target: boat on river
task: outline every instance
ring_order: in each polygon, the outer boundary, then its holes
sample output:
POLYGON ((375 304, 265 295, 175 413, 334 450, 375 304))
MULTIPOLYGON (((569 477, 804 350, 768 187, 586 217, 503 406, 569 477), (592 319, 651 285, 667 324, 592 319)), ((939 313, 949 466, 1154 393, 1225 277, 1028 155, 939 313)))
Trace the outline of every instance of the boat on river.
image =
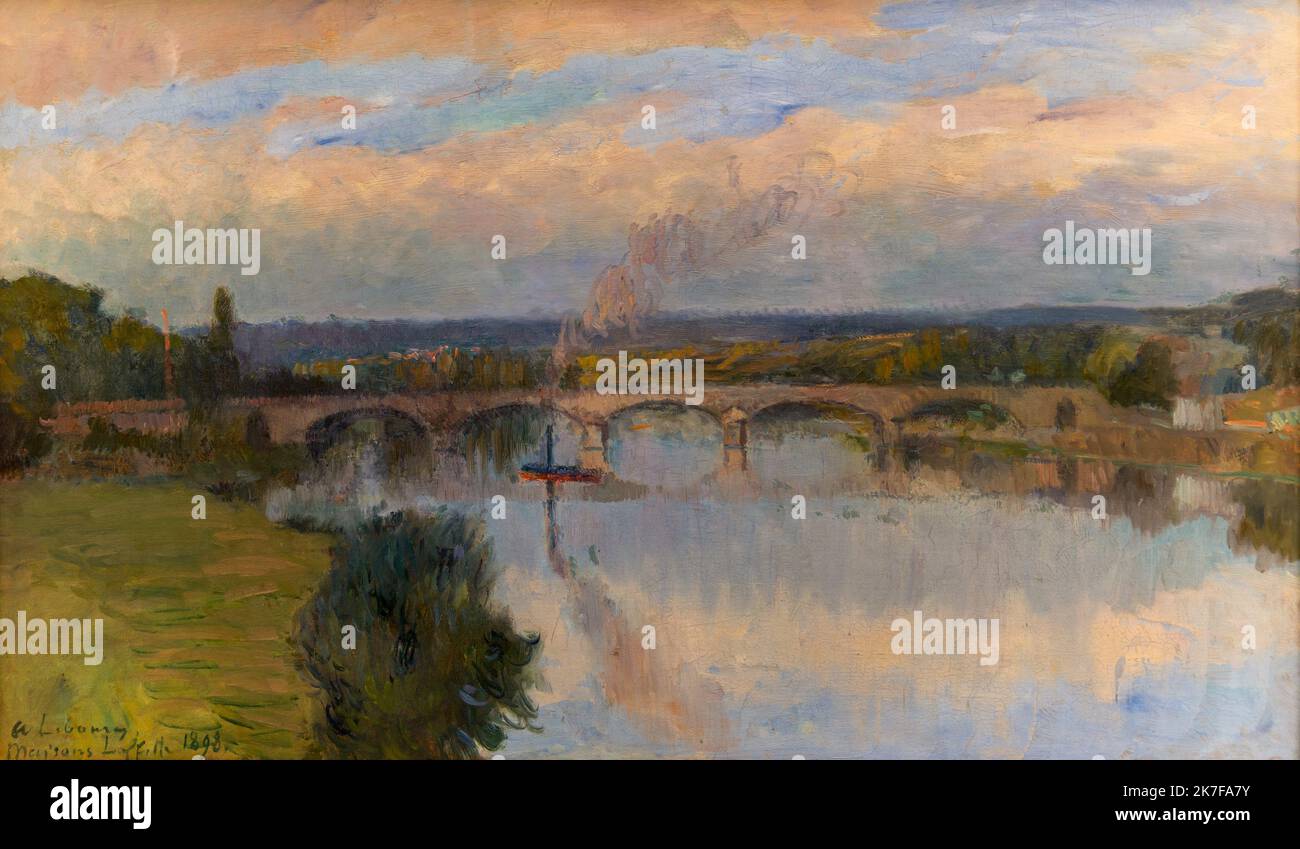
POLYGON ((603 477, 600 470, 571 465, 554 464, 553 455, 554 440, 552 425, 546 427, 546 441, 545 462, 525 464, 520 469, 519 476, 521 480, 558 482, 599 483, 603 477))

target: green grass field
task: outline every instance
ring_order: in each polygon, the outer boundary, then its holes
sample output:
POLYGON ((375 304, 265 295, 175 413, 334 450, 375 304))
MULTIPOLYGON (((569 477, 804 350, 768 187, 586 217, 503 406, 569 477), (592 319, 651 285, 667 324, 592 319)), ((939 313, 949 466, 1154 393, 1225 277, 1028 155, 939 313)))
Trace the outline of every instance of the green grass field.
POLYGON ((289 640, 294 615, 329 567, 328 536, 300 533, 273 525, 252 505, 225 503, 208 495, 206 520, 191 519, 191 497, 200 491, 173 481, 154 483, 87 483, 24 481, 0 484, 0 617, 16 619, 19 609, 32 618, 104 618, 103 664, 88 667, 79 656, 0 656, 0 757, 204 757, 291 758, 309 754, 308 720, 313 709, 313 692, 294 666, 296 651, 289 640))

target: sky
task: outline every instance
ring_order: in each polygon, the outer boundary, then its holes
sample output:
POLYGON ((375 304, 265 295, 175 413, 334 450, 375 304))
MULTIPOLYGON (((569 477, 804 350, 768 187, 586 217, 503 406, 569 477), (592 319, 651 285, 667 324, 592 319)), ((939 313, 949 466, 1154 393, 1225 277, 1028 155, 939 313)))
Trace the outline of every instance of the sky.
POLYGON ((1296 277, 1300 195, 1300 20, 1295 2, 1147 0, 1112 2, 611 2, 96 2, 7 0, 0 29, 0 276, 36 269, 105 289, 110 309, 140 308, 155 323, 164 307, 180 325, 206 320, 215 287, 229 286, 244 320, 563 315, 588 308, 594 282, 629 254, 629 233, 673 215, 695 222, 692 260, 655 279, 657 306, 676 311, 981 309, 1026 304, 1193 304, 1296 277), (1151 273, 1134 276, 1127 267, 1045 265, 1044 232, 1070 221, 1080 228, 1151 228, 1151 273), (153 233, 179 220, 187 227, 260 229, 260 271, 244 276, 237 265, 155 265, 153 233), (791 257, 794 236, 803 236, 807 258, 791 257), (505 258, 492 256, 497 235, 504 237, 505 258))

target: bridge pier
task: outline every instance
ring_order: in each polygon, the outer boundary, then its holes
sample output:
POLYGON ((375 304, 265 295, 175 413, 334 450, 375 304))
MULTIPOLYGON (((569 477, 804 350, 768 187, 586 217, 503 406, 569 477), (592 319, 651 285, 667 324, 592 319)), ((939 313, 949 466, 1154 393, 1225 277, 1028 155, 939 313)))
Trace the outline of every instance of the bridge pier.
POLYGON ((732 446, 724 445, 723 471, 731 473, 746 472, 748 468, 747 449, 742 446, 732 446))
POLYGON ((608 424, 603 422, 598 424, 582 423, 582 434, 578 450, 578 465, 585 468, 594 469, 603 472, 609 472, 607 457, 608 424))
POLYGON ((723 413, 721 417, 723 432, 723 469, 729 471, 747 471, 748 424, 749 415, 738 408, 733 407, 723 413))
POLYGON ((748 427, 749 415, 738 408, 733 407, 722 414, 721 419, 723 430, 723 440, 724 446, 744 449, 747 445, 748 439, 748 427))

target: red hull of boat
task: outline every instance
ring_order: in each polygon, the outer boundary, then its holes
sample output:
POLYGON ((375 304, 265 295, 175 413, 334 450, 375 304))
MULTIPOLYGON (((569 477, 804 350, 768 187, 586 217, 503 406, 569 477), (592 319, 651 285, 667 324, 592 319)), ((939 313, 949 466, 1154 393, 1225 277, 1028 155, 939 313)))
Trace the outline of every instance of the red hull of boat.
POLYGON ((601 479, 600 472, 593 470, 558 471, 541 471, 521 470, 519 476, 521 480, 590 483, 598 483, 601 479))

